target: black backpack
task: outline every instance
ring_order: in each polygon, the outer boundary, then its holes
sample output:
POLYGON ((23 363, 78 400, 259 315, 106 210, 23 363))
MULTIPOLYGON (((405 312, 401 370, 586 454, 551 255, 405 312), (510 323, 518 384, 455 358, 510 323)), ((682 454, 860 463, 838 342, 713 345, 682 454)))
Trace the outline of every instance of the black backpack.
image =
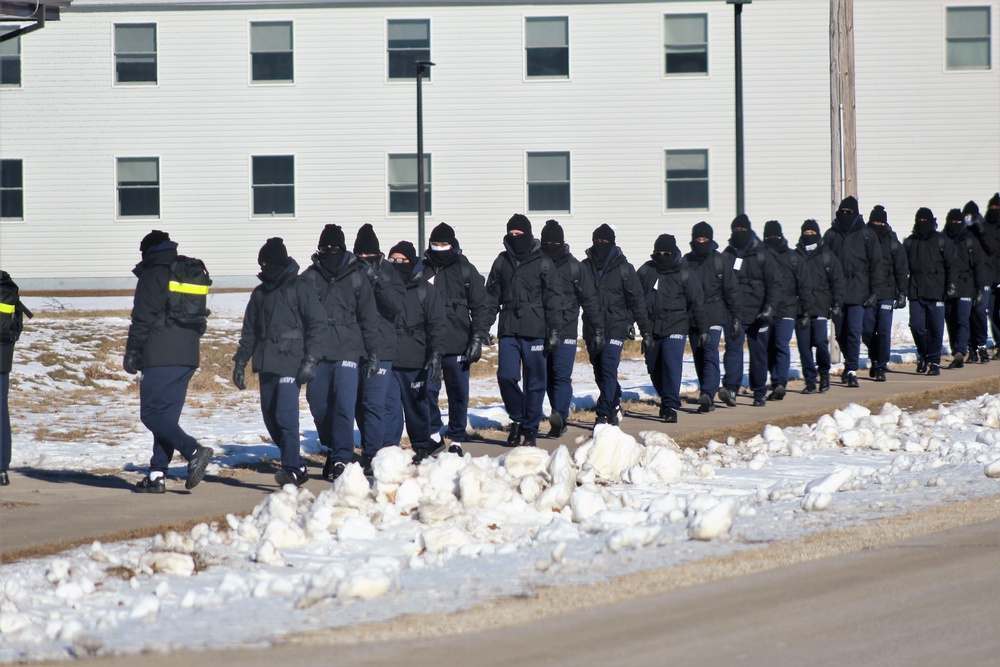
POLYGON ((21 302, 19 298, 19 289, 16 283, 12 280, 7 272, 0 271, 0 344, 11 345, 19 339, 23 326, 23 318, 26 314, 30 318, 34 315, 21 302))
POLYGON ((207 319, 210 313, 207 307, 207 298, 212 281, 204 264, 201 260, 191 257, 179 256, 170 264, 166 318, 166 323, 195 329, 203 334, 207 326, 207 319))

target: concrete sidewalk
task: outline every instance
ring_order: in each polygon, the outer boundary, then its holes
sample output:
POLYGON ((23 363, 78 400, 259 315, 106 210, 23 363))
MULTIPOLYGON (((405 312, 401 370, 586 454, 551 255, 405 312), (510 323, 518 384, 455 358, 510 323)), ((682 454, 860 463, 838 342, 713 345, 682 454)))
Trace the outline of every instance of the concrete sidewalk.
MULTIPOLYGON (((11 471, 11 486, 0 488, 0 563, 33 547, 66 548, 98 539, 121 538, 122 530, 148 534, 150 530, 183 529, 200 520, 217 519, 228 513, 245 514, 276 488, 272 475, 247 470, 236 477, 208 476, 194 491, 185 491, 182 480, 170 481, 166 495, 132 494, 128 480, 115 476, 48 472, 43 470, 19 469, 11 471)), ((713 413, 698 414, 695 406, 685 406, 677 424, 665 424, 658 419, 653 405, 641 413, 629 413, 620 426, 632 435, 645 430, 660 430, 676 437, 770 421, 786 420, 820 410, 831 412, 850 403, 872 400, 893 401, 893 397, 993 377, 1000 373, 1000 361, 982 365, 970 365, 960 370, 943 370, 941 376, 930 378, 913 372, 913 366, 898 366, 885 384, 868 380, 866 371, 860 372, 861 387, 849 390, 834 376, 832 389, 824 394, 800 395, 802 383, 791 383, 785 400, 769 402, 765 408, 752 408, 750 397, 740 396, 737 408, 718 407, 713 413)), ((538 445, 550 451, 562 443, 573 449, 589 435, 592 425, 571 421, 568 433, 558 440, 539 438, 538 445)), ((508 450, 501 439, 465 443, 467 453, 496 456, 508 450)), ((317 493, 329 486, 319 477, 311 479, 306 486, 317 493)), ((321 470, 314 467, 309 472, 318 476, 321 470)))

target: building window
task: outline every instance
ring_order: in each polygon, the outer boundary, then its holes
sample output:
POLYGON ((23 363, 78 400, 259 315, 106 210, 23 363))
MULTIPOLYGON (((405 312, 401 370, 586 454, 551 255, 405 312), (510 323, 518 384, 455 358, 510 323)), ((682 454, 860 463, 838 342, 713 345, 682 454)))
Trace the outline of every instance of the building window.
POLYGON ((665 75, 692 74, 707 74, 708 66, 707 15, 703 14, 665 15, 664 28, 665 62, 664 69, 665 75))
POLYGON ((947 7, 947 14, 946 65, 948 70, 987 70, 991 68, 991 20, 989 7, 947 7))
POLYGON ((291 216, 295 214, 295 189, 294 156, 253 156, 252 164, 253 216, 291 216))
POLYGON ((0 161, 0 219, 17 220, 23 220, 23 170, 22 161, 18 159, 5 159, 0 161))
POLYGON ((159 217, 160 212, 159 199, 159 158, 117 158, 118 217, 159 217))
POLYGON ((116 24, 115 29, 115 83, 157 83, 157 57, 156 24, 116 24))
MULTIPOLYGON (((418 20, 389 20, 387 27, 388 79, 411 79, 416 77, 416 61, 430 61, 430 21, 423 19, 418 20)), ((429 68, 424 73, 425 78, 430 79, 431 75, 429 68)))
MULTIPOLYGON (((21 83, 21 63, 20 36, 15 38, 0 42, 0 86, 20 87, 21 83)), ((0 28, 0 35, 12 31, 16 28, 4 29, 0 28)))
POLYGON ((568 17, 531 17, 525 19, 526 73, 528 77, 557 77, 568 78, 569 71, 568 17))
MULTIPOLYGON (((389 213, 415 213, 418 209, 417 158, 416 154, 396 154, 388 156, 388 179, 389 213)), ((424 210, 429 214, 432 210, 432 187, 431 156, 424 154, 424 210)))
POLYGON ((253 82, 293 82, 294 76, 293 30, 291 22, 250 22, 251 77, 253 82))
POLYGON ((538 211, 570 212, 570 154, 565 152, 541 152, 527 154, 528 211, 538 211))
POLYGON ((666 154, 666 209, 709 209, 708 150, 668 150, 666 154))

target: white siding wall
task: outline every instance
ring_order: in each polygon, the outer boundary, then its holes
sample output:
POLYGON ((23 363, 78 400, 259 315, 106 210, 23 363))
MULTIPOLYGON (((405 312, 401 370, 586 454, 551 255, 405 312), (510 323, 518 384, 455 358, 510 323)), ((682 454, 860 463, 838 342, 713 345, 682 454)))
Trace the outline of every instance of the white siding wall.
MULTIPOLYGON (((297 260, 305 265, 325 222, 342 224, 351 243, 358 225, 372 221, 385 250, 401 238, 416 239, 416 216, 387 216, 386 153, 415 152, 415 86, 385 80, 385 21, 390 18, 431 19, 433 80, 424 84, 425 151, 433 156, 433 213, 427 216, 427 232, 442 219, 453 225, 472 260, 485 272, 499 248, 507 217, 526 208, 525 152, 563 149, 571 153, 573 213, 558 215, 578 256, 589 244, 591 230, 604 221, 617 225, 621 247, 636 264, 646 259, 657 233, 674 233, 685 248, 693 222, 709 220, 723 246, 734 211, 733 10, 725 2, 692 1, 622 4, 300 8, 253 10, 91 12, 65 11, 62 20, 22 39, 23 88, 0 90, 0 156, 25 160, 25 223, 0 223, 0 264, 18 279, 48 278, 74 285, 127 285, 140 238, 152 228, 166 229, 187 253, 203 258, 216 278, 253 276, 258 248, 268 236, 283 236, 297 260), (524 81, 522 36, 524 16, 569 16, 571 79, 563 81, 524 81), (252 20, 293 20, 295 45, 295 85, 248 85, 248 23, 252 20), (698 11, 709 14, 709 77, 663 78, 662 15, 698 11), (250 155, 296 155, 296 218, 259 220, 250 216, 250 155), (709 212, 667 213, 664 209, 663 150, 708 148, 711 180, 709 212), (112 23, 132 21, 157 23, 158 86, 113 87, 112 23), (159 156, 161 171, 161 219, 116 221, 115 156, 159 156)), ((942 209, 986 197, 1000 184, 1000 144, 997 0, 975 2, 993 6, 993 70, 958 74, 943 72, 943 1, 866 0, 855 3, 858 62, 859 152, 862 207, 882 201, 895 219, 925 203, 942 209)), ((766 219, 779 218, 793 241, 804 217, 829 218, 828 7, 827 0, 758 0, 743 11, 747 211, 759 232, 766 219)), ((530 214, 538 234, 546 216, 530 214)))

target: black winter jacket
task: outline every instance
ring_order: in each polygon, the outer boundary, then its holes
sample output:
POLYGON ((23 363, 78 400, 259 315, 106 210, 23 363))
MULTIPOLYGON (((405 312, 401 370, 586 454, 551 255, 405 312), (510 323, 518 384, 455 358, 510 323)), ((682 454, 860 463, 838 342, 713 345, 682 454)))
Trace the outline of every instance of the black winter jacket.
POLYGON ((397 351, 397 339, 395 321, 401 311, 405 287, 397 272, 391 264, 380 255, 378 259, 372 261, 374 276, 370 275, 367 269, 368 261, 357 257, 359 271, 365 275, 373 289, 376 306, 379 316, 378 321, 377 352, 379 361, 391 361, 395 359, 397 351))
POLYGON ((565 252, 553 260, 560 273, 564 287, 562 325, 559 335, 561 339, 577 339, 580 332, 579 325, 580 308, 582 307, 587 317, 595 326, 603 329, 604 314, 599 308, 597 296, 597 287, 590 272, 584 271, 580 261, 569 252, 568 245, 564 244, 565 252))
POLYGON ((239 345, 235 359, 239 362, 252 358, 252 371, 272 373, 285 377, 294 377, 304 357, 319 358, 326 334, 326 317, 308 282, 298 274, 299 265, 292 259, 283 272, 273 281, 263 281, 252 292, 245 312, 239 345))
POLYGON ((16 342, 19 338, 23 327, 23 318, 26 312, 30 317, 30 312, 24 307, 19 298, 15 300, 14 293, 18 291, 18 287, 6 271, 0 271, 0 300, 4 305, 13 306, 13 312, 2 313, 0 317, 8 318, 10 329, 7 336, 0 336, 0 373, 8 373, 12 370, 14 347, 16 342))
POLYGON ((536 239, 529 254, 520 261, 509 247, 497 256, 486 282, 486 288, 491 325, 499 312, 498 337, 514 336, 529 338, 546 338, 548 331, 560 329, 562 324, 563 302, 563 287, 559 272, 552 261, 540 249, 540 242, 536 239))
POLYGON ((404 369, 418 369, 423 368, 430 353, 435 352, 443 356, 445 351, 447 322, 443 305, 439 292, 434 285, 429 283, 422 272, 421 263, 418 263, 409 281, 405 283, 405 291, 402 310, 396 320, 396 326, 398 341, 398 354, 394 367, 404 369))
POLYGON ((737 249, 730 244, 723 252, 723 256, 736 275, 739 291, 737 314, 738 319, 745 324, 753 323, 766 305, 773 306, 776 284, 779 279, 770 255, 759 238, 755 237, 743 248, 737 249))
POLYGON ((831 250, 824 244, 819 238, 816 249, 808 250, 799 242, 795 251, 801 259, 799 315, 828 318, 833 304, 843 304, 844 294, 844 281, 843 272, 840 262, 831 250))
POLYGON ((585 311, 583 321, 583 336, 586 341, 590 341, 599 325, 603 324, 606 340, 616 339, 622 340, 626 339, 633 322, 638 324, 640 333, 651 331, 647 308, 643 294, 643 289, 635 270, 616 245, 609 254, 602 269, 598 269, 588 248, 586 253, 587 257, 581 261, 581 268, 597 286, 597 296, 599 311, 603 316, 601 323, 593 322, 585 311))
POLYGON ((878 228, 869 223, 869 227, 875 234, 878 240, 881 252, 881 273, 877 280, 878 288, 877 295, 880 300, 893 300, 900 294, 906 294, 908 286, 909 274, 909 267, 904 248, 895 233, 886 225, 881 233, 878 228))
POLYGON ((972 227, 980 241, 986 256, 987 271, 986 276, 991 286, 1000 285, 1000 211, 992 215, 988 211, 980 227, 972 227))
POLYGON ((140 350, 138 369, 161 366, 177 366, 198 367, 200 360, 200 338, 203 332, 171 322, 166 322, 166 310, 171 263, 177 256, 176 243, 170 242, 170 247, 150 254, 135 266, 133 273, 138 277, 126 346, 127 350, 140 350))
POLYGON ((954 282, 956 286, 956 298, 973 298, 983 287, 989 283, 986 256, 978 239, 963 226, 953 238, 946 231, 945 236, 953 246, 955 261, 954 282))
MULTIPOLYGON (((713 249, 704 260, 693 252, 684 255, 684 259, 700 280, 704 297, 706 321, 709 327, 724 325, 734 317, 738 310, 739 289, 737 277, 730 262, 717 250, 718 246, 713 240, 713 249)), ((692 320, 691 327, 696 326, 692 320)))
POLYGON ((379 316, 372 287, 359 267, 357 258, 352 253, 346 252, 341 268, 333 275, 320 265, 318 253, 312 256, 313 264, 301 274, 312 287, 314 295, 320 301, 326 314, 328 329, 320 359, 331 361, 359 361, 377 354, 379 316))
POLYGON ((954 245, 947 240, 941 232, 935 232, 925 239, 913 234, 903 241, 910 269, 909 298, 941 302, 945 300, 947 285, 954 280, 956 260, 955 256, 954 245))
POLYGON ((780 246, 776 248, 766 243, 764 244, 770 254, 773 267, 778 277, 773 289, 771 305, 775 308, 775 318, 795 318, 799 312, 799 299, 801 292, 801 264, 798 256, 793 249, 789 248, 787 240, 782 239, 780 246))
POLYGON ((863 221, 859 214, 849 229, 845 231, 836 223, 823 235, 824 242, 840 260, 845 280, 844 305, 859 305, 864 303, 872 293, 878 295, 880 282, 883 274, 881 250, 875 233, 863 221))
POLYGON ((704 297, 701 282, 695 272, 681 257, 678 251, 674 256, 674 262, 666 268, 661 268, 652 259, 646 262, 637 270, 637 276, 641 284, 653 337, 658 339, 673 335, 687 335, 693 326, 700 333, 707 333, 709 328, 704 305, 704 297))
POLYGON ((479 334, 482 340, 487 340, 494 315, 490 313, 484 279, 478 270, 461 252, 456 243, 444 259, 440 258, 441 253, 430 250, 425 251, 423 274, 427 281, 435 287, 442 303, 446 321, 444 355, 463 355, 473 334, 479 334))

